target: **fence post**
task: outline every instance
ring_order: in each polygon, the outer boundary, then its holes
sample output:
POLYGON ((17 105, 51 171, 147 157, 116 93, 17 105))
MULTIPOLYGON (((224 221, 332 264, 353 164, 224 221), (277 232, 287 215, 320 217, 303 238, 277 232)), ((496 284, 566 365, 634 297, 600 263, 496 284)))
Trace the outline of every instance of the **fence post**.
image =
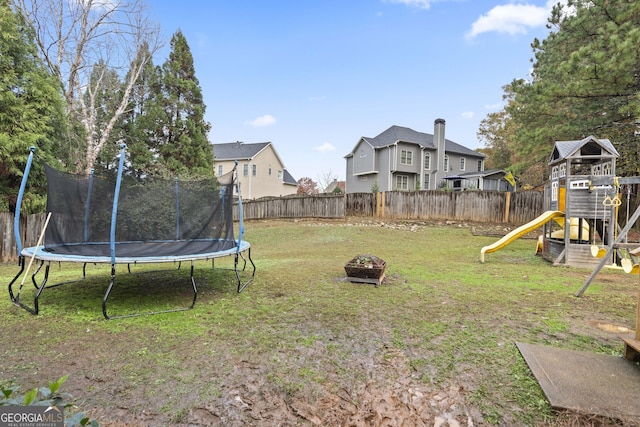
POLYGON ((506 195, 505 202, 505 207, 504 222, 507 223, 509 222, 510 202, 511 196, 511 192, 505 192, 505 197, 506 195))

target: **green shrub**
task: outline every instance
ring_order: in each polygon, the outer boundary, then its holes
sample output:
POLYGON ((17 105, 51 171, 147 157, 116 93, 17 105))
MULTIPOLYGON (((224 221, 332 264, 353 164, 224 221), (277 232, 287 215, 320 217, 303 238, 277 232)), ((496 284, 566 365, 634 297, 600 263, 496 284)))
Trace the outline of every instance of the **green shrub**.
MULTIPOLYGON (((10 386, 4 385, 0 386, 0 391, 2 394, 0 397, 0 406, 62 406, 67 409, 73 405, 64 402, 73 399, 70 394, 60 392, 60 388, 67 379, 69 375, 65 375, 56 381, 49 383, 49 387, 41 387, 32 389, 28 391, 23 395, 18 394, 20 387, 15 385, 10 386)), ((69 427, 82 426, 87 426, 96 427, 99 425, 96 420, 91 420, 82 413, 77 413, 72 416, 65 419, 65 426, 69 427)))

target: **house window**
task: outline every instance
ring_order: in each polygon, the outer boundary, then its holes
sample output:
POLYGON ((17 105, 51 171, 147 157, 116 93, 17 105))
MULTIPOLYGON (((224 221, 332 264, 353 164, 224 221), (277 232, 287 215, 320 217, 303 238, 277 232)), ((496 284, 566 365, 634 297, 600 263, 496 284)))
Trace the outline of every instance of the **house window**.
POLYGON ((477 165, 477 171, 482 171, 483 164, 482 160, 478 160, 477 165))
POLYGON ((596 165, 592 166, 592 175, 601 175, 601 166, 599 165, 596 165))
POLYGON ((253 164, 255 165, 252 165, 252 175, 255 176, 257 175, 257 165, 253 164))
POLYGON ((610 162, 604 162, 602 166, 602 174, 605 175, 612 175, 612 163, 610 162))
POLYGON ((282 179, 283 177, 283 172, 282 170, 278 170, 278 175, 277 173, 278 179, 282 179))
POLYGON ((566 176, 566 164, 561 164, 559 167, 559 178, 567 177, 566 176))
POLYGON ((396 175, 396 180, 395 178, 396 184, 395 189, 398 190, 408 190, 408 176, 404 175, 396 175))
POLYGON ((218 176, 222 176, 223 174, 223 165, 218 165, 218 176))
POLYGON ((249 165, 245 163, 243 166, 243 176, 248 176, 249 174, 249 165))
POLYGON ((448 172, 449 170, 449 159, 448 155, 445 155, 444 157, 444 161, 443 170, 444 172, 448 172))
POLYGON ((465 166, 466 160, 464 157, 461 157, 460 160, 460 170, 463 171, 465 170, 465 166))
POLYGON ((269 166, 268 171, 268 175, 271 176, 272 174, 272 170, 271 166, 269 166))
POLYGON ((552 182, 551 189, 551 200, 553 201, 557 201, 558 199, 558 188, 559 184, 556 180, 555 182, 552 182))
POLYGON ((426 170, 430 170, 431 153, 425 153, 424 162, 424 169, 426 170))
POLYGON ((558 177, 558 166, 555 166, 552 168, 551 179, 557 179, 558 177))
POLYGON ((401 150, 401 156, 400 163, 406 165, 411 165, 413 164, 412 159, 412 151, 406 150, 401 150))
POLYGON ((428 174, 424 174, 423 183, 423 189, 425 190, 429 190, 430 179, 430 175, 428 174))

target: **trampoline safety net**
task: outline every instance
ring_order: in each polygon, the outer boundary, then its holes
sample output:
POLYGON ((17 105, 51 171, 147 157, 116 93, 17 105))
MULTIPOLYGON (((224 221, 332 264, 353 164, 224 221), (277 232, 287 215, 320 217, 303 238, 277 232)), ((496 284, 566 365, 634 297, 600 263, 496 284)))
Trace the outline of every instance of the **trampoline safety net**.
POLYGON ((137 179, 124 175, 118 187, 116 173, 112 176, 84 175, 74 175, 59 171, 45 163, 47 182, 47 210, 52 215, 45 234, 44 251, 65 255, 135 257, 159 257, 209 253, 227 250, 235 246, 233 223, 233 172, 222 177, 195 181, 152 179, 137 179))

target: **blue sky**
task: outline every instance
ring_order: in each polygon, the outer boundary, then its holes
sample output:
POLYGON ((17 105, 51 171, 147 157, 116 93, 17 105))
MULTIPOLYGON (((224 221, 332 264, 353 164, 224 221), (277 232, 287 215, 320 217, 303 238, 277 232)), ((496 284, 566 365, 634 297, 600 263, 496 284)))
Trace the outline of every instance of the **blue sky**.
POLYGON ((286 167, 296 180, 307 176, 318 182, 328 175, 345 180, 345 157, 362 136, 374 137, 392 125, 407 126, 417 131, 433 133, 434 119, 445 118, 447 138, 473 149, 483 148, 476 135, 480 122, 487 114, 502 108, 502 87, 516 78, 526 78, 531 68, 532 51, 530 45, 535 37, 544 39, 548 33, 545 25, 554 1, 540 0, 516 1, 502 0, 213 0, 148 0, 151 15, 161 26, 167 45, 154 60, 159 65, 168 57, 168 40, 180 28, 189 43, 207 109, 206 118, 213 126, 208 138, 214 143, 241 141, 248 143, 271 141, 286 167))

